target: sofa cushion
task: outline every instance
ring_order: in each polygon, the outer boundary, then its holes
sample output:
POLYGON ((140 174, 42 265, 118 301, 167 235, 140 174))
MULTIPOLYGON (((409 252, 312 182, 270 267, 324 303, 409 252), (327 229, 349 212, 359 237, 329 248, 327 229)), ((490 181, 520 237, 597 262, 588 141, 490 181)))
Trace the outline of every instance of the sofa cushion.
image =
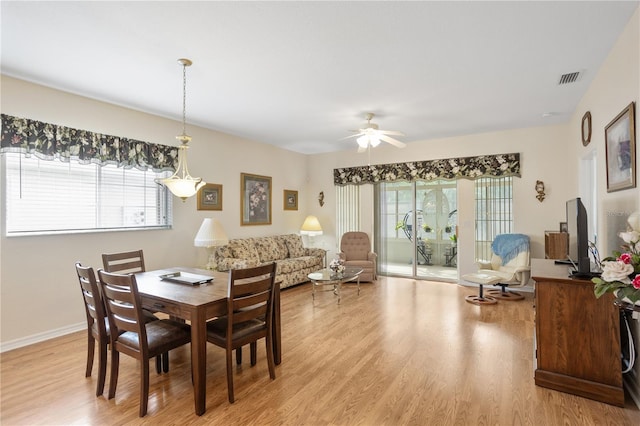
POLYGON ((227 271, 231 269, 244 269, 258 266, 259 262, 256 260, 239 259, 231 258, 225 258, 218 261, 217 268, 220 271, 227 271))
POLYGON ((288 249, 290 259, 291 258, 297 258, 305 255, 305 251, 302 242, 302 238, 299 236, 294 234, 290 234, 285 236, 285 242, 288 249))
POLYGON ((264 263, 282 259, 287 256, 282 256, 282 254, 276 238, 274 237, 265 237, 261 238, 257 238, 255 241, 255 247, 257 251, 259 256, 260 262, 264 263))
POLYGON ((277 274, 286 274, 294 272, 300 270, 304 270, 310 268, 313 270, 319 269, 319 263, 317 258, 312 256, 304 256, 297 258, 290 258, 277 261, 277 274))
POLYGON ((256 249, 253 237, 248 239, 234 239, 229 241, 229 246, 234 258, 244 259, 256 262, 260 262, 260 258, 256 249))
POLYGON ((282 236, 278 236, 274 239, 276 239, 276 243, 278 252, 278 259, 284 259, 288 257, 289 253, 289 251, 285 240, 280 237, 282 236))

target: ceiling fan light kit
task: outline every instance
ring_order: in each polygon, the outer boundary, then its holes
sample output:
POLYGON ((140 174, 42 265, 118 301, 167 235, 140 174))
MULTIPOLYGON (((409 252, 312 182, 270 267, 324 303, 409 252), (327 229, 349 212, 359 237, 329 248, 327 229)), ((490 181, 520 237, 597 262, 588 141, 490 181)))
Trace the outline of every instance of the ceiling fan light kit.
POLYGON ((380 143, 380 139, 374 135, 364 135, 357 138, 357 142, 360 147, 365 149, 370 145, 372 146, 370 147, 375 147, 379 145, 380 143))
POLYGON ((404 136, 403 132, 396 131, 380 130, 377 124, 371 122, 375 114, 373 113, 367 113, 366 116, 367 123, 364 124, 363 127, 357 130, 351 130, 357 134, 344 138, 347 139, 353 137, 357 137, 356 141, 358 145, 358 152, 364 152, 368 148, 377 147, 381 141, 384 141, 399 148, 404 148, 406 144, 390 137, 389 135, 400 136, 404 136))

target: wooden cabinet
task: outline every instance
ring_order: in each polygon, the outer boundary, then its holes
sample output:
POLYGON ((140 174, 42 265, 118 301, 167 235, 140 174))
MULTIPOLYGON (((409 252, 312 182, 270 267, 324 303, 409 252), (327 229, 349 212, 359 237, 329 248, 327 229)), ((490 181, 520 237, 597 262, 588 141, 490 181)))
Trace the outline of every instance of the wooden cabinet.
POLYGON ((563 232, 545 231, 545 258, 550 259, 568 259, 568 253, 569 233, 563 232))
POLYGON ((537 385, 624 407, 624 396, 621 361, 619 309, 613 304, 613 297, 610 293, 596 300, 593 291, 593 283, 587 280, 569 278, 567 265, 555 265, 552 260, 532 259, 532 275, 535 285, 536 363, 534 378, 537 385))

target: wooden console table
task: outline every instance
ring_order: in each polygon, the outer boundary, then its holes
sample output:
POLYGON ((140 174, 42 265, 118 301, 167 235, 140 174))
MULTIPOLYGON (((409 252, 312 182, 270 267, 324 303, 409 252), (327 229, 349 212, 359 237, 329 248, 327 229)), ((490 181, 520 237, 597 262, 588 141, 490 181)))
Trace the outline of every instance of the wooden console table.
POLYGON ((593 285, 589 280, 569 278, 567 265, 556 265, 553 260, 532 259, 532 277, 535 282, 536 366, 534 376, 537 385, 619 406, 624 406, 624 395, 621 362, 620 327, 619 309, 614 305, 614 296, 608 293, 599 299, 594 298, 593 285))

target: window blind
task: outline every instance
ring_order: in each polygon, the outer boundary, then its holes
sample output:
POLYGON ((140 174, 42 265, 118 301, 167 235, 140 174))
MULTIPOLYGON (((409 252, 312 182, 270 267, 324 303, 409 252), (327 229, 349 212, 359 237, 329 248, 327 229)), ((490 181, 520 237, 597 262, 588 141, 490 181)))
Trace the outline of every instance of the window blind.
POLYGON ((153 228, 169 228, 172 223, 172 200, 166 188, 155 183, 155 178, 168 176, 170 172, 156 172, 131 168, 126 169, 115 165, 80 164, 74 161, 68 162, 41 160, 34 156, 26 158, 19 153, 5 153, 3 157, 5 174, 5 212, 7 236, 42 234, 153 228))
POLYGON ((512 177, 503 177, 499 178, 482 178, 475 181, 476 247, 476 260, 490 261, 492 254, 491 245, 496 235, 506 233, 511 233, 513 226, 513 204, 512 177))
POLYGON ((353 185, 348 185, 344 186, 335 186, 336 202, 336 236, 338 243, 345 232, 352 231, 356 231, 360 230, 360 195, 359 186, 353 185))

